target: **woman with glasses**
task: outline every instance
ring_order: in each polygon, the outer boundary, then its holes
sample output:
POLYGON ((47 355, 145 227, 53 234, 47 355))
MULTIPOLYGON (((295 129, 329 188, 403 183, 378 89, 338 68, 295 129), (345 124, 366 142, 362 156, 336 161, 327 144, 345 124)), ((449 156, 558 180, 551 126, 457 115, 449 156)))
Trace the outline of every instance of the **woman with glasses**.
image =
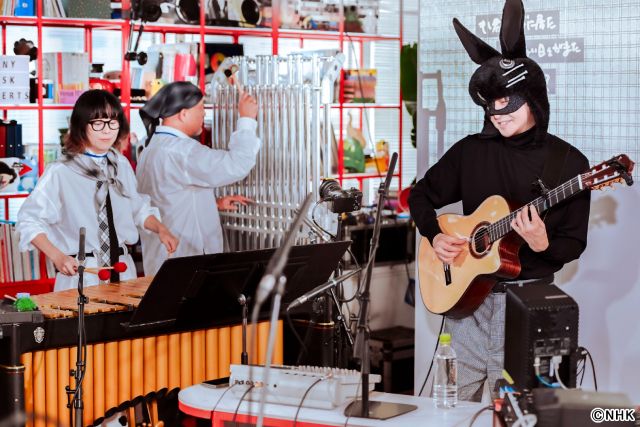
MULTIPOLYGON (((145 229, 155 233, 168 252, 173 254, 179 241, 160 221, 158 210, 150 205, 149 197, 138 193, 135 175, 128 160, 118 150, 119 144, 129 136, 129 127, 119 101, 110 93, 100 90, 89 90, 79 97, 71 114, 69 131, 65 138, 62 158, 49 165, 33 191, 24 203, 18 214, 17 230, 20 236, 20 251, 38 248, 54 263, 57 271, 55 291, 77 287, 77 255, 79 247, 79 228, 86 228, 85 254, 87 267, 111 266, 118 262, 126 262, 127 270, 119 276, 114 272, 111 276, 111 281, 136 278, 136 270, 131 256, 127 254, 126 244, 135 244, 139 239, 138 229, 145 229)), ((84 286, 98 285, 97 275, 85 274, 84 286)))

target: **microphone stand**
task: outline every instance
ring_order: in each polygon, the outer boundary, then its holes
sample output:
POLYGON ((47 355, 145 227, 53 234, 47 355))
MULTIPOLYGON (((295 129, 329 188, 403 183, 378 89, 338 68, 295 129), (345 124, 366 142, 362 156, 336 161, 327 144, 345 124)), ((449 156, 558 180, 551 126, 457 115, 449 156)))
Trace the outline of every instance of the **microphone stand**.
POLYGON ((78 336, 76 364, 76 369, 70 371, 70 375, 74 377, 75 381, 75 388, 71 390, 70 386, 64 387, 68 396, 74 395, 72 399, 67 405, 70 410, 70 417, 73 421, 72 425, 79 427, 83 427, 83 415, 84 409, 82 384, 85 372, 86 362, 84 359, 84 348, 86 344, 85 329, 85 305, 88 301, 83 292, 83 280, 85 265, 85 241, 86 229, 82 226, 79 233, 78 270, 78 336))
MULTIPOLYGON (((252 312, 252 323, 255 337, 257 321, 260 307, 263 303, 275 289, 272 305, 265 363, 262 384, 254 381, 254 386, 262 387, 260 400, 258 420, 256 426, 263 427, 264 415, 264 410, 269 383, 270 366, 274 351, 277 323, 280 310, 281 301, 284 291, 286 280, 283 270, 288 260, 290 250, 294 243, 312 200, 312 194, 308 193, 287 233, 281 246, 272 256, 256 291, 255 303, 252 312)), ((250 379, 253 379, 250 371, 250 379)))
POLYGON ((335 293, 335 289, 337 285, 354 276, 360 273, 362 269, 359 268, 338 277, 333 278, 293 301, 289 304, 286 310, 288 311, 305 303, 320 294, 329 291, 334 302, 339 311, 337 318, 340 322, 344 330, 350 345, 353 346, 353 338, 345 319, 340 310, 340 304, 335 293))
MULTIPOLYGON (((353 335, 348 325, 346 318, 342 312, 342 308, 335 291, 336 285, 343 282, 357 273, 361 272, 363 268, 359 268, 342 276, 342 260, 340 260, 338 267, 334 273, 335 278, 330 280, 327 284, 334 282, 328 289, 328 290, 338 314, 336 318, 340 323, 345 334, 350 347, 353 347, 354 341, 353 335)), ((315 235, 325 242, 334 241, 341 241, 343 237, 341 228, 341 218, 338 214, 338 227, 335 239, 328 239, 320 228, 306 217, 303 221, 315 235)), ((302 298, 299 298, 288 306, 287 310, 305 302, 312 297, 310 297, 294 305, 294 303, 302 298)), ((340 365, 342 358, 338 356, 338 367, 346 367, 340 365)), ((338 344, 340 352, 342 349, 342 339, 338 344)))
POLYGON ((248 302, 246 297, 244 294, 240 294, 238 298, 238 302, 242 307, 242 343, 241 364, 248 365, 247 340, 247 331, 248 309, 248 302))
POLYGON ((398 404, 386 402, 369 401, 369 377, 370 371, 368 315, 370 296, 370 286, 373 267, 378 244, 381 225, 381 214, 398 157, 397 153, 393 153, 385 181, 381 183, 378 192, 378 202, 367 267, 365 275, 365 287, 359 299, 361 307, 357 324, 357 334, 354 347, 354 358, 360 360, 361 368, 362 400, 355 400, 345 408, 345 416, 375 419, 387 419, 418 409, 415 405, 398 404))

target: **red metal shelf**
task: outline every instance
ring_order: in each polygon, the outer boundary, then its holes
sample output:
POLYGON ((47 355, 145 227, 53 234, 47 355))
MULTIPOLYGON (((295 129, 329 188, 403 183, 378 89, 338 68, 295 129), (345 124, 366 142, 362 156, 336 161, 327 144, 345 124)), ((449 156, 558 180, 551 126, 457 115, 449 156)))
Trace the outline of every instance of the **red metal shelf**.
MULTIPOLYGON (((340 36, 340 31, 299 30, 295 29, 281 29, 279 31, 279 36, 282 38, 307 39, 328 40, 335 40, 337 41, 340 36)), ((351 40, 359 42, 368 41, 396 41, 400 40, 400 36, 390 35, 381 35, 361 33, 350 33, 344 32, 344 37, 351 40)))
MULTIPOLYGON (((342 174, 342 179, 368 179, 377 178, 384 179, 386 175, 386 171, 379 174, 367 173, 346 173, 342 174)), ((400 177, 400 173, 396 173, 391 176, 394 177, 400 177)), ((331 177, 336 178, 340 176, 339 174, 335 174, 331 177)))
POLYGON ((7 25, 35 25, 37 22, 37 18, 34 16, 26 16, 22 17, 10 16, 0 16, 0 24, 7 25))
POLYGON ((106 30, 117 30, 121 31, 125 22, 124 20, 114 20, 83 18, 64 18, 42 17, 41 21, 43 26, 52 27, 73 27, 106 30))
MULTIPOLYGON (((144 24, 144 31, 152 33, 179 34, 191 34, 195 35, 203 33, 206 35, 225 35, 238 37, 239 36, 271 37, 274 29, 261 27, 257 28, 247 28, 216 26, 206 26, 202 27, 198 25, 176 24, 144 24)), ((138 30, 140 25, 135 23, 134 29, 138 30)))
POLYGON ((20 104, 14 105, 0 104, 0 110, 40 110, 38 109, 47 110, 71 110, 74 106, 70 104, 45 104, 41 106, 37 104, 20 104))
POLYGON ((27 25, 36 25, 40 22, 42 26, 51 27, 76 27, 81 28, 121 30, 124 24, 124 20, 111 20, 86 18, 64 18, 44 17, 40 18, 33 16, 24 17, 12 16, 0 16, 0 24, 7 25, 14 25, 18 26, 27 25))
POLYGON ((365 103, 336 103, 331 106, 335 108, 354 109, 398 109, 403 107, 398 104, 387 104, 365 103))
MULTIPOLYGON (((304 40, 330 40, 339 42, 340 49, 344 51, 345 43, 360 42, 359 64, 363 64, 364 55, 363 46, 364 42, 396 42, 402 47, 403 19, 403 2, 400 0, 398 17, 400 25, 398 35, 384 35, 357 33, 348 33, 344 31, 344 16, 342 16, 338 31, 325 31, 284 29, 280 28, 279 10, 273 10, 273 28, 249 28, 210 26, 205 26, 205 11, 204 2, 200 2, 200 25, 187 25, 154 23, 145 25, 144 31, 163 34, 187 34, 198 35, 201 58, 205 55, 205 36, 210 35, 232 36, 233 42, 238 42, 239 37, 271 37, 271 54, 278 55, 279 39, 299 39, 301 48, 304 40)), ((0 16, 0 25, 5 36, 7 26, 22 26, 33 25, 37 27, 38 33, 35 43, 41 50, 43 45, 43 27, 78 28, 84 29, 85 41, 85 49, 92 59, 92 30, 116 30, 122 32, 122 43, 120 47, 123 52, 127 49, 131 24, 129 20, 112 20, 44 17, 42 0, 35 0, 37 16, 29 17, 0 16)), ((339 109, 340 115, 338 154, 338 173, 336 177, 341 181, 345 179, 357 179, 361 183, 366 179, 380 178, 379 174, 364 173, 360 174, 343 173, 344 139, 343 118, 345 109, 358 109, 362 120, 363 111, 371 109, 390 109, 398 111, 399 154, 398 173, 392 175, 402 181, 402 94, 399 92, 398 103, 382 104, 362 104, 338 103, 331 106, 339 109)), ((40 92, 36 104, 0 105, 0 111, 19 110, 30 110, 38 112, 38 123, 39 159, 44 159, 44 133, 43 112, 49 110, 70 110, 74 106, 59 104, 46 104, 40 92)), ((130 119, 131 111, 139 109, 143 104, 130 102, 130 63, 123 59, 122 65, 121 100, 126 115, 130 119)), ((14 290, 25 286, 38 291, 51 290, 54 279, 8 283, 0 283, 0 289, 14 290)), ((204 61, 199 61, 199 80, 201 89, 204 90, 204 61)), ((41 76, 43 71, 42 56, 37 59, 37 75, 41 76)), ((130 0, 122 0, 122 11, 130 11, 130 0)), ((6 195, 0 197, 8 205, 8 199, 26 195, 6 195)), ((39 175, 44 171, 44 161, 39 161, 39 175)), ((7 52, 6 35, 3 39, 3 54, 7 52)), ((340 80, 341 93, 343 85, 343 76, 340 80)), ((134 24, 134 29, 138 29, 140 24, 134 24)), ((208 104, 208 108, 214 107, 208 104)))

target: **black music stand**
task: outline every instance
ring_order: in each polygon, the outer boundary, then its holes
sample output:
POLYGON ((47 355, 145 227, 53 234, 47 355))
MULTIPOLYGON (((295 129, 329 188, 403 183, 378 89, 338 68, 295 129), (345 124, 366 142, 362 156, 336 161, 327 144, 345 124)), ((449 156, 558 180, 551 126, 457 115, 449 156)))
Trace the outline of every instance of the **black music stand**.
MULTIPOLYGON (((148 289, 130 320, 125 326, 128 330, 144 330, 170 326, 209 327, 215 325, 225 325, 241 322, 242 309, 238 301, 239 294, 253 295, 275 249, 259 250, 175 258, 166 260, 152 281, 148 289)), ((287 279, 287 288, 283 298, 284 306, 327 280, 346 251, 350 242, 341 242, 294 246, 283 272, 287 279)), ((269 306, 260 311, 260 318, 268 318, 269 306)))

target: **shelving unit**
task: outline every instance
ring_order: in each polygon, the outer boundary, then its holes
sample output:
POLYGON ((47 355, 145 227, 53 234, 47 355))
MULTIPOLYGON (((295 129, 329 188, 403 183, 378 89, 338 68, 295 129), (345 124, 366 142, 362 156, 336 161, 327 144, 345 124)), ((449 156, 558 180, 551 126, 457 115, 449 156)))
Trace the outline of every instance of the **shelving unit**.
MULTIPOLYGON (((338 42, 340 50, 344 52, 346 43, 354 42, 359 44, 358 65, 363 69, 365 61, 364 43, 375 42, 397 42, 400 51, 403 41, 403 2, 399 0, 398 5, 399 35, 386 35, 355 33, 345 33, 344 28, 344 20, 342 16, 338 31, 293 30, 280 28, 279 12, 275 1, 271 28, 249 28, 205 26, 205 4, 201 1, 200 16, 200 25, 189 25, 149 23, 144 25, 144 32, 161 34, 161 43, 165 42, 167 34, 181 34, 198 36, 200 58, 205 58, 205 37, 214 35, 231 37, 233 42, 237 43, 241 37, 271 38, 271 55, 279 54, 279 40, 299 40, 302 49, 306 40, 324 40, 338 42)), ((42 17, 43 9, 42 0, 36 0, 36 16, 30 17, 0 16, 0 25, 2 33, 2 54, 7 55, 7 26, 35 26, 37 31, 37 39, 35 43, 39 50, 36 68, 38 76, 42 76, 43 29, 51 27, 84 29, 84 49, 89 55, 89 61, 93 62, 93 30, 109 30, 122 32, 121 49, 125 53, 128 45, 131 22, 125 19, 114 20, 42 17)), ((402 133, 403 129, 402 94, 399 92, 397 103, 364 104, 344 103, 343 90, 343 76, 340 80, 339 102, 331 106, 339 111, 339 129, 336 130, 338 143, 338 172, 335 177, 341 182, 348 179, 356 179, 362 189, 364 180, 381 177, 379 174, 364 173, 358 174, 344 173, 344 119, 345 111, 356 111, 362 124, 363 115, 369 110, 397 110, 398 122, 399 161, 394 177, 399 180, 399 188, 402 188, 402 133)), ((62 104, 45 104, 40 91, 35 104, 0 105, 5 120, 9 110, 36 111, 38 124, 38 174, 42 175, 44 168, 44 112, 71 110, 74 105, 62 104)), ((139 109, 143 104, 131 104, 130 93, 131 85, 130 64, 122 54, 121 101, 127 117, 131 119, 131 111, 139 109)), ((34 291, 41 291, 53 285, 53 278, 39 281, 0 283, 0 291, 22 287, 34 291)), ((200 87, 204 92, 205 76, 205 63, 200 59, 198 74, 200 87)), ((9 196, 0 194, 0 203, 4 203, 7 217, 9 211, 8 206, 10 198, 27 197, 23 195, 13 195, 9 196)), ((123 12, 130 10, 130 0, 124 0, 122 4, 123 12)), ((140 24, 134 23, 134 35, 140 24)))

